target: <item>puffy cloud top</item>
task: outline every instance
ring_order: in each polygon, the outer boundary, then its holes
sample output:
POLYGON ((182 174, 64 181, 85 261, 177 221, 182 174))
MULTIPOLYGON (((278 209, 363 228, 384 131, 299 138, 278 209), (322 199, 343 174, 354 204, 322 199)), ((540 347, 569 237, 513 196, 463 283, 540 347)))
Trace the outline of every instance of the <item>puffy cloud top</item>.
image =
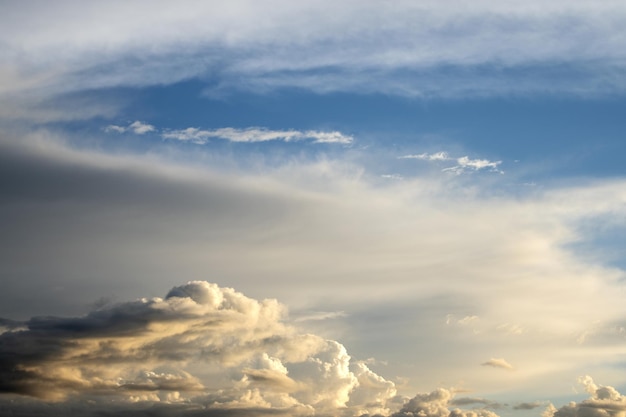
POLYGON ((59 403, 75 402, 90 398, 108 398, 118 404, 145 402, 160 404, 182 403, 207 410, 241 410, 245 414, 252 410, 281 411, 296 415, 352 409, 362 413, 386 411, 386 401, 396 395, 394 384, 374 373, 362 362, 354 362, 341 343, 309 334, 301 334, 281 321, 285 314, 285 308, 275 300, 254 300, 230 288, 222 288, 206 281, 193 281, 171 289, 164 298, 145 299, 117 304, 76 318, 35 317, 22 324, 24 330, 14 323, 0 335, 0 392, 25 395, 59 403))

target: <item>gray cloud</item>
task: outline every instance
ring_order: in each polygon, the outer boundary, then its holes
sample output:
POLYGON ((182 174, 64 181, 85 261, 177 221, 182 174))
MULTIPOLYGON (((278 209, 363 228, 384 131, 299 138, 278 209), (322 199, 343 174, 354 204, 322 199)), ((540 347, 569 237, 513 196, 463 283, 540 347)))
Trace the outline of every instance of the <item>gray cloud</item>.
POLYGON ((481 406, 494 409, 501 408, 502 404, 498 403, 498 402, 482 398, 464 397, 460 397, 462 398, 457 398, 453 399, 450 403, 451 405, 464 406, 476 404, 481 405, 481 406))
POLYGON ((515 410, 530 410, 541 407, 546 405, 546 403, 544 402, 537 401, 533 402, 524 402, 517 404, 512 408, 515 410))

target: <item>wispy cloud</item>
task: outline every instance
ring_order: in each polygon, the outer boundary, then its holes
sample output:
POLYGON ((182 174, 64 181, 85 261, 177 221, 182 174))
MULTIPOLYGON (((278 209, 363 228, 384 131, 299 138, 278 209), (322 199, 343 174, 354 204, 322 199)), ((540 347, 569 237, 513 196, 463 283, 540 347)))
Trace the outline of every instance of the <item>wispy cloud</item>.
POLYGON ((458 175, 468 171, 474 171, 487 170, 491 172, 504 173, 498 168, 502 161, 492 161, 485 159, 471 159, 467 156, 457 157, 451 157, 447 152, 441 151, 430 154, 426 153, 416 154, 409 154, 398 157, 398 159, 413 159, 434 162, 445 162, 454 161, 457 165, 441 169, 444 172, 451 172, 458 175))
POLYGON ((120 133, 131 132, 135 134, 142 135, 147 133, 156 131, 156 128, 152 125, 139 121, 135 121, 126 126, 113 125, 109 125, 103 129, 107 132, 115 132, 120 133))
POLYGON ((449 156, 447 152, 440 151, 442 152, 438 152, 431 154, 426 153, 418 154, 412 154, 404 155, 397 158, 401 159, 414 159, 430 161, 448 161, 454 159, 449 156))
POLYGON ((221 139, 236 142, 244 142, 248 143, 255 142, 280 141, 288 142, 293 141, 310 140, 314 143, 323 144, 351 144, 354 140, 352 136, 346 135, 337 131, 321 131, 309 130, 305 131, 293 130, 271 130, 263 128, 254 127, 243 129, 227 127, 211 130, 204 130, 196 128, 188 128, 180 130, 167 130, 162 133, 163 138, 172 140, 187 141, 198 144, 205 144, 211 139, 221 139))
POLYGON ((484 0, 474 2, 471 10, 458 0, 443 3, 430 0, 389 4, 375 0, 359 2, 307 1, 295 3, 279 0, 270 9, 250 0, 237 0, 228 5, 191 2, 192 8, 177 8, 165 1, 155 1, 149 10, 131 2, 110 7, 98 4, 88 6, 69 1, 55 2, 55 7, 43 6, 35 10, 18 2, 5 7, 0 20, 0 35, 6 46, 0 93, 49 89, 58 92, 104 87, 161 85, 210 74, 216 81, 213 91, 247 90, 264 91, 288 87, 302 88, 318 92, 339 91, 394 94, 414 96, 482 96, 549 92, 582 95, 607 94, 626 90, 623 80, 625 41, 619 31, 626 16, 626 7, 620 1, 590 2, 553 1, 549 3, 533 0, 522 4, 484 0), (134 15, 140 12, 143 18, 120 21, 113 29, 108 23, 120 15, 134 15), (107 54, 98 53, 104 41, 107 46, 107 54))

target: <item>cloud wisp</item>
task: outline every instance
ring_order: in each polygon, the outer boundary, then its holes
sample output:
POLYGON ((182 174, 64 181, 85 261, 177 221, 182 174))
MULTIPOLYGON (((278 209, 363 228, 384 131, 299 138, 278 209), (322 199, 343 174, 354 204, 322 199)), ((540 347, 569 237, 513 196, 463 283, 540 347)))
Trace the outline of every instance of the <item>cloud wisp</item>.
POLYGON ((442 172, 451 172, 457 175, 463 174, 468 171, 477 171, 486 170, 492 172, 503 174, 504 172, 498 168, 502 161, 492 161, 485 159, 471 159, 467 156, 457 157, 451 157, 445 150, 430 154, 426 153, 416 154, 409 154, 397 157, 400 159, 412 159, 438 163, 454 161, 457 165, 447 167, 442 169, 442 172))
POLYGON ((271 141, 281 141, 288 142, 306 140, 310 140, 316 144, 342 144, 347 145, 353 142, 353 137, 337 131, 320 131, 310 130, 306 131, 292 130, 273 130, 262 128, 254 127, 242 129, 238 128, 227 127, 211 130, 206 130, 195 128, 188 128, 180 130, 166 130, 160 135, 165 139, 189 142, 202 145, 207 143, 212 139, 219 139, 242 143, 266 142, 271 141))
POLYGON ((178 8, 165 1, 156 1, 149 10, 134 2, 87 6, 73 1, 56 2, 54 8, 43 4, 37 10, 17 2, 5 7, 0 22, 0 36, 6 45, 2 60, 0 96, 8 97, 28 92, 53 93, 125 86, 164 85, 187 79, 206 77, 216 81, 209 91, 215 94, 235 90, 263 92, 284 88, 299 88, 320 93, 335 92, 379 93, 419 97, 484 96, 537 93, 553 93, 583 95, 612 94, 626 90, 623 80, 625 42, 619 31, 626 17, 626 9, 622 2, 554 1, 549 4, 536 0, 520 4, 487 0, 473 2, 472 8, 457 0, 444 3, 427 0, 391 4, 377 0, 359 2, 305 1, 297 3, 278 0, 269 8, 249 0, 237 0, 225 5, 189 0, 186 7, 178 8), (119 16, 139 15, 143 18, 118 20, 114 28, 109 24, 119 16))
POLYGON ((259 127, 237 128, 227 127, 215 129, 203 129, 191 127, 183 129, 159 129, 152 125, 141 121, 135 121, 125 126, 111 124, 102 129, 109 133, 132 133, 138 135, 143 135, 149 133, 159 133, 162 139, 193 143, 199 145, 204 145, 215 139, 239 143, 252 143, 278 141, 284 142, 309 141, 314 144, 336 144, 349 145, 354 142, 354 138, 338 131, 327 131, 309 130, 303 131, 291 129, 287 130, 275 130, 259 127))
POLYGON ((139 121, 134 121, 127 126, 109 125, 105 128, 105 132, 111 132, 122 133, 131 132, 138 135, 142 135, 148 133, 156 131, 156 128, 152 125, 139 121))

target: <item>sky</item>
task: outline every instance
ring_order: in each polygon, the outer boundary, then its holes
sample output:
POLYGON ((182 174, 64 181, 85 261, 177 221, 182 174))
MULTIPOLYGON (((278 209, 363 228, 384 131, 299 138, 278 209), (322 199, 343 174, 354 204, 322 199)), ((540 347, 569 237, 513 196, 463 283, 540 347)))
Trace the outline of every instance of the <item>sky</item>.
POLYGON ((626 156, 626 4, 622 1, 397 0, 294 1, 0 1, 0 415, 144 416, 521 417, 620 417, 626 411, 626 311, 625 306, 626 156))

